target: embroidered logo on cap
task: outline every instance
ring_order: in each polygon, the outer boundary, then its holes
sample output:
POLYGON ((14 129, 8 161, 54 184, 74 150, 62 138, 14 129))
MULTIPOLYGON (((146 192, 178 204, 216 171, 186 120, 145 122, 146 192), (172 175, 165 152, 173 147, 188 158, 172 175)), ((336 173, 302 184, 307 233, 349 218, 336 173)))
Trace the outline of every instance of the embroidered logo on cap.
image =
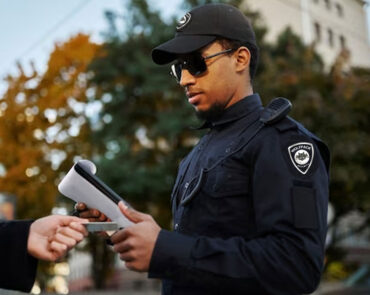
POLYGON ((292 162, 294 166, 299 172, 303 174, 303 175, 307 173, 313 161, 314 155, 314 149, 312 144, 307 142, 302 142, 289 146, 288 149, 289 155, 292 162))
POLYGON ((178 31, 182 29, 189 23, 191 19, 191 15, 190 13, 186 13, 178 22, 176 28, 177 32, 178 31))

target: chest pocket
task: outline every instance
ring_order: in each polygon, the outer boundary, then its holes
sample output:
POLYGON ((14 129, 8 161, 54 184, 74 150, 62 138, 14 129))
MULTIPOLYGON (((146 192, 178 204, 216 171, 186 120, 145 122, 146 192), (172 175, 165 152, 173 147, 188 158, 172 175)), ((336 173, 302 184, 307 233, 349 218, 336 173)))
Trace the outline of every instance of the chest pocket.
POLYGON ((248 173, 247 168, 239 163, 235 160, 230 159, 226 159, 223 161, 219 165, 208 171, 205 183, 202 187, 204 193, 208 195, 213 198, 217 198, 234 197, 244 196, 248 193, 249 185, 249 177, 248 173))
POLYGON ((183 227, 185 232, 203 234, 210 236, 224 237, 225 238, 236 235, 246 236, 246 231, 248 226, 250 202, 248 196, 248 173, 246 173, 246 168, 242 169, 237 165, 229 165, 223 162, 209 170, 204 169, 202 176, 198 178, 198 182, 193 187, 189 186, 190 190, 193 192, 184 204, 184 213, 182 221, 183 227))

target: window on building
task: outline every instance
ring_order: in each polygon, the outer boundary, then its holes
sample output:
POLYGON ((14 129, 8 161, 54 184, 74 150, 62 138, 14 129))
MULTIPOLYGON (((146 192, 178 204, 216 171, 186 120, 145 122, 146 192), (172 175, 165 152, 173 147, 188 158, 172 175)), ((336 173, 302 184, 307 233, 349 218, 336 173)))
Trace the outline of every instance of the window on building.
POLYGON ((328 0, 323 1, 325 2, 326 8, 330 10, 331 8, 331 2, 332 1, 328 0))
POLYGON ((338 14, 338 16, 343 17, 343 7, 338 3, 337 2, 335 6, 338 14))
POLYGON ((315 22, 314 24, 315 32, 315 38, 316 42, 320 42, 321 40, 321 27, 319 23, 315 22))
POLYGON ((330 29, 328 29, 328 42, 330 47, 334 47, 334 35, 332 30, 330 29))
POLYGON ((346 49, 347 48, 346 44, 346 40, 344 36, 342 34, 340 37, 340 44, 342 49, 346 49))

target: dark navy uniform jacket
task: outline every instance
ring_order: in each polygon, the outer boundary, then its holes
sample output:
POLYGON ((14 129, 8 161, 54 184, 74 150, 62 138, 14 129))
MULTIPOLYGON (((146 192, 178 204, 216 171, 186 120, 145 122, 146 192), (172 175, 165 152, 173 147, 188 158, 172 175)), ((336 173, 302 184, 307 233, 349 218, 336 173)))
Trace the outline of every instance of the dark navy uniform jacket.
POLYGON ((163 294, 299 294, 312 292, 318 285, 323 268, 324 250, 327 220, 329 152, 326 146, 315 136, 298 123, 287 117, 272 125, 263 127, 247 145, 248 139, 254 130, 263 108, 258 94, 249 96, 226 109, 222 116, 215 121, 206 123, 210 130, 181 163, 171 199, 174 221, 174 231, 161 230, 157 239, 150 264, 149 277, 163 279, 163 294))
POLYGON ((37 259, 28 254, 27 246, 29 231, 32 221, 21 220, 23 221, 0 221, 0 289, 6 289, 17 290, 25 292, 30 292, 35 280, 37 265, 37 259))

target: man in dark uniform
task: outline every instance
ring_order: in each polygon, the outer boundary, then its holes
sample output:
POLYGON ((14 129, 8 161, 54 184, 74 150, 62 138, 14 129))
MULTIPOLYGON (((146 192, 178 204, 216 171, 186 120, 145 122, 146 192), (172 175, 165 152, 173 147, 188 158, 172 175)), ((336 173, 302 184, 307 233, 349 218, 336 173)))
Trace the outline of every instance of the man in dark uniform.
MULTIPOLYGON (((318 285, 323 268, 324 250, 328 196, 329 151, 323 142, 297 122, 285 116, 287 100, 278 100, 269 108, 263 108, 258 94, 253 93, 251 81, 255 73, 258 57, 258 50, 253 30, 247 18, 235 7, 222 4, 210 4, 195 8, 184 16, 178 24, 175 37, 152 51, 152 58, 156 64, 165 64, 176 61, 171 67, 173 75, 184 89, 188 98, 200 118, 206 119, 203 126, 208 132, 181 163, 171 197, 174 226, 174 231, 161 230, 151 216, 127 208, 120 203, 122 213, 137 224, 117 232, 111 239, 115 250, 130 269, 138 271, 148 271, 149 278, 163 278, 163 294, 299 294, 313 292, 318 285)), ((91 210, 81 212, 81 217, 91 217, 91 210)), ((84 204, 78 204, 83 211, 84 204)))

